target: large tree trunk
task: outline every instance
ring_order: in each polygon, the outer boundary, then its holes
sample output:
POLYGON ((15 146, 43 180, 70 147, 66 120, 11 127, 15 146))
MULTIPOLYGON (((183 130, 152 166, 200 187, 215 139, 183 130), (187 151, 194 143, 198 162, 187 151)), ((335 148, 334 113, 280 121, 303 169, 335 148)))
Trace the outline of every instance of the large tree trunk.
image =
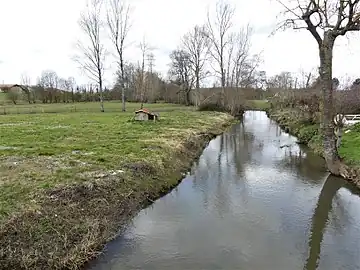
POLYGON ((185 95, 186 101, 186 106, 190 106, 190 102, 191 104, 190 99, 190 92, 191 90, 190 89, 186 89, 185 95))
POLYGON ((332 72, 332 68, 333 48, 335 39, 330 31, 324 33, 324 39, 321 46, 319 47, 320 61, 320 78, 321 86, 323 97, 323 116, 322 129, 324 144, 324 157, 326 161, 327 166, 330 172, 335 175, 340 175, 340 166, 341 162, 337 151, 334 130, 333 117, 334 119, 335 114, 333 102, 333 93, 332 72))

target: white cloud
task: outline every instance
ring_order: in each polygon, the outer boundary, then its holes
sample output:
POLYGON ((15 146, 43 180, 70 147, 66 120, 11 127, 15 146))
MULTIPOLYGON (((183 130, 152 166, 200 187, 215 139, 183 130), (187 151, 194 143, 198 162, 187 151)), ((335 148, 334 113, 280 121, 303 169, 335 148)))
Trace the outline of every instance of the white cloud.
MULTIPOLYGON (((2 39, 0 43, 0 82, 13 83, 18 82, 22 73, 26 72, 34 82, 43 69, 53 69, 61 76, 75 76, 80 83, 88 81, 81 73, 71 58, 75 53, 74 44, 81 35, 77 23, 81 11, 85 6, 85 0, 31 0, 14 0, 10 1, 0 0, 0 8, 2 12, 0 18, 0 32, 2 39)), ((168 68, 170 51, 177 46, 182 35, 195 25, 205 22, 207 7, 215 7, 215 0, 131 0, 134 8, 132 14, 133 28, 128 40, 130 44, 126 52, 128 60, 136 62, 140 59, 140 51, 136 46, 142 39, 144 35, 154 49, 156 59, 155 68, 164 74, 168 68)), ((248 22, 252 24, 256 30, 253 39, 252 51, 256 53, 263 51, 264 62, 263 67, 269 75, 277 73, 285 70, 295 72, 301 68, 308 70, 318 65, 316 42, 306 30, 296 32, 289 30, 285 32, 278 32, 275 36, 269 37, 270 32, 275 29, 276 17, 281 8, 276 2, 268 0, 246 1, 240 1, 231 0, 237 7, 234 21, 235 27, 240 27, 248 22)), ((360 58, 360 47, 355 45, 359 42, 358 35, 353 34, 350 42, 345 38, 338 39, 334 53, 334 76, 341 77, 345 76, 358 77, 357 68, 360 58)), ((107 83, 112 83, 114 70, 110 68, 106 75, 107 83)), ((113 67, 112 60, 108 60, 108 65, 113 67)))

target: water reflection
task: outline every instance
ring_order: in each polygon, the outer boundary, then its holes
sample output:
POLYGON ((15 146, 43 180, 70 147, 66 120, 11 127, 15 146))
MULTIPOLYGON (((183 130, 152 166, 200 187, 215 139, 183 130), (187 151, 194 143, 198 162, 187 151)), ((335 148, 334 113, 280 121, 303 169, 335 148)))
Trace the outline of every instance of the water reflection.
MULTIPOLYGON (((329 215, 333 209, 334 198, 336 201, 335 209, 338 209, 342 213, 346 212, 338 195, 339 195, 338 191, 343 188, 359 197, 359 190, 342 179, 334 176, 330 175, 325 182, 321 190, 315 210, 312 219, 312 226, 309 241, 309 254, 304 267, 305 270, 313 270, 317 269, 321 252, 321 246, 324 236, 326 226, 329 221, 329 215)), ((349 216, 344 220, 348 219, 342 227, 339 223, 334 222, 336 218, 332 220, 333 229, 340 231, 344 235, 343 227, 347 224, 351 224, 349 216)), ((344 269, 354 269, 352 266, 352 262, 345 262, 349 268, 341 268, 344 269)), ((359 245, 353 252, 358 252, 359 245)), ((343 214, 341 215, 341 219, 345 219, 343 214)))
POLYGON ((343 180, 330 178, 324 168, 324 161, 296 144, 296 139, 283 132, 261 112, 247 112, 242 123, 234 126, 226 133, 210 142, 200 158, 194 165, 191 175, 185 178, 175 191, 156 201, 151 207, 140 212, 121 239, 116 240, 108 245, 108 252, 92 264, 90 269, 268 269, 330 269, 360 269, 360 263, 358 257, 360 244, 355 235, 360 235, 359 197, 343 180))

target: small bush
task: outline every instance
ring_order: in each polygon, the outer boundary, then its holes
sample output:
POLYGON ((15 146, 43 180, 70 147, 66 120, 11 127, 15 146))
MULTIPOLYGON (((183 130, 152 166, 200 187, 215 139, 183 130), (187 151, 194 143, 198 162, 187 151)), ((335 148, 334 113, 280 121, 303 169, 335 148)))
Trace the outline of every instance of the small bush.
POLYGON ((199 111, 210 111, 225 112, 230 114, 233 116, 237 117, 241 117, 245 111, 245 110, 244 106, 240 104, 234 105, 223 105, 219 102, 206 102, 199 105, 198 108, 199 111))
POLYGON ((245 103, 243 98, 241 94, 235 95, 231 95, 225 92, 225 93, 218 92, 218 93, 212 95, 204 100, 199 104, 198 109, 200 111, 212 111, 225 112, 230 114, 233 116, 238 117, 242 117, 242 116, 246 109, 245 108, 245 103))
POLYGON ((298 137, 301 142, 308 143, 312 138, 318 134, 318 125, 311 125, 309 126, 305 126, 299 129, 299 132, 298 137))

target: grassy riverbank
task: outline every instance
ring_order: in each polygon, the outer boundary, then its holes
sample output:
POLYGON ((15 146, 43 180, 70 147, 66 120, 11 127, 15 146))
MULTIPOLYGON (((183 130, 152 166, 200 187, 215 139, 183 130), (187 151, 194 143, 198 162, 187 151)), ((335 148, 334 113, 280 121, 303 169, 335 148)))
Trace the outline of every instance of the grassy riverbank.
POLYGON ((255 110, 262 111, 266 110, 270 108, 270 105, 268 101, 266 100, 247 100, 245 106, 247 110, 255 110))
POLYGON ((182 174, 190 165, 192 160, 198 156, 207 142, 221 132, 235 120, 227 114, 212 112, 198 112, 180 109, 172 110, 173 106, 163 104, 159 122, 131 122, 132 113, 91 113, 77 112, 57 114, 26 114, 1 116, 0 151, 0 173, 1 177, 0 202, 0 269, 75 269, 98 254, 104 244, 118 234, 119 228, 142 207, 168 191, 177 184, 182 174))
MULTIPOLYGON (((302 117, 303 113, 297 109, 291 108, 283 109, 278 108, 267 110, 269 116, 273 119, 286 131, 298 138, 299 142, 307 145, 316 153, 323 156, 323 144, 319 129, 319 123, 309 123, 308 118, 306 117, 302 117)), ((343 134, 342 142, 339 151, 340 156, 343 158, 344 163, 353 169, 352 174, 356 173, 357 174, 352 176, 355 177, 354 182, 360 187, 358 182, 360 174, 357 172, 360 168, 360 123, 346 129, 351 131, 343 134)))

